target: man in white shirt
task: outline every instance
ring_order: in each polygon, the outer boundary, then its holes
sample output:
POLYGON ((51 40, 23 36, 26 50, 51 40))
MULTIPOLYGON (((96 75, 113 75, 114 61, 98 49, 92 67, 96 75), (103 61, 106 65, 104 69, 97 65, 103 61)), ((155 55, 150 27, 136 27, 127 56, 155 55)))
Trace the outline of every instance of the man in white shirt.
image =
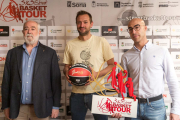
MULTIPOLYGON (((137 96, 138 100, 137 118, 126 118, 126 120, 165 120, 166 118, 166 111, 164 101, 162 95, 164 91, 164 75, 166 78, 167 82, 170 93, 172 100, 172 106, 170 114, 170 120, 179 120, 180 110, 180 93, 178 81, 176 75, 171 57, 168 50, 159 46, 155 45, 154 45, 147 40, 146 36, 146 32, 147 28, 143 20, 138 18, 135 18, 130 21, 128 25, 128 31, 131 37, 134 42, 134 46, 124 54, 123 55, 121 60, 121 64, 124 69, 128 71, 128 77, 132 78, 134 90, 134 94, 137 96)), ((121 117, 118 113, 113 116, 118 118, 121 117)))

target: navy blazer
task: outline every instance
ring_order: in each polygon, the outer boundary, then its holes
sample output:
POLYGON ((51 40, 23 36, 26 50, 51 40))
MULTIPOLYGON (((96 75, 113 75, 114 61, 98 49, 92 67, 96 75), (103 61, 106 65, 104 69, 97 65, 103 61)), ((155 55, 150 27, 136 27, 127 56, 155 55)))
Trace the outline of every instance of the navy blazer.
MULTIPOLYGON (((52 109, 53 106, 58 107, 60 107, 61 87, 61 75, 58 63, 58 59, 55 50, 52 49, 40 43, 39 44, 34 65, 33 77, 32 84, 32 94, 34 109, 36 114, 38 118, 43 118, 47 117, 51 115, 52 109)), ((13 119, 17 118, 19 113, 19 110, 21 102, 22 78, 22 65, 23 49, 22 45, 8 51, 5 64, 3 77, 2 86, 2 109, 9 108, 10 108, 10 118, 13 119)))

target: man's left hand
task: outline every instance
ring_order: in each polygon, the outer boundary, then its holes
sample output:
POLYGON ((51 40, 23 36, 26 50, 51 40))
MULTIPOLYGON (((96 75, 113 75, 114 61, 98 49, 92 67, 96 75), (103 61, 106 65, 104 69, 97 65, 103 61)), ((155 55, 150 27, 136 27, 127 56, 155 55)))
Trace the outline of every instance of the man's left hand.
POLYGON ((171 113, 170 116, 170 120, 179 120, 179 115, 171 113))
POLYGON ((91 68, 92 73, 90 77, 90 81, 89 79, 88 81, 85 85, 85 86, 90 84, 90 83, 94 81, 94 79, 96 79, 98 72, 95 72, 89 65, 90 70, 91 68))
POLYGON ((59 113, 59 109, 52 109, 51 119, 52 118, 56 118, 57 117, 59 113))

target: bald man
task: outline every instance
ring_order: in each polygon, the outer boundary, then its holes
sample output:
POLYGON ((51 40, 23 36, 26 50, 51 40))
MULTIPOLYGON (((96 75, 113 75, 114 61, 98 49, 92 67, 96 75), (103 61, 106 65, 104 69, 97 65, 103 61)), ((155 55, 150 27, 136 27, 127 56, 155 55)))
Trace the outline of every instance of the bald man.
MULTIPOLYGON (((124 120, 165 120, 166 118, 166 110, 164 102, 162 95, 164 92, 164 75, 166 78, 167 82, 170 93, 172 100, 172 106, 170 116, 170 120, 179 120, 180 110, 180 93, 178 81, 176 75, 171 57, 168 50, 159 46, 155 45, 154 45, 149 41, 147 40, 146 35, 147 28, 145 25, 144 21, 141 19, 136 18, 131 20, 128 25, 128 31, 130 35, 130 36, 134 42, 134 46, 129 50, 122 56, 121 63, 122 67, 128 71, 128 77, 131 77, 134 84, 133 85, 134 89, 134 93, 137 97, 138 101, 137 118, 127 118, 124 120)), ((117 117, 121 117, 120 114, 114 114, 113 116, 119 118, 117 117)))

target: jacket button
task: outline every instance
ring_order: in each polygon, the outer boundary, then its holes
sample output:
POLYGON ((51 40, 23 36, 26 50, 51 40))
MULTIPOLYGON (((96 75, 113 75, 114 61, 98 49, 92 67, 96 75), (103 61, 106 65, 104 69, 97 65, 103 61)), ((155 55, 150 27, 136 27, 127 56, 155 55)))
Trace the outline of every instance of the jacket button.
POLYGON ((19 93, 18 93, 19 95, 21 94, 19 93))
POLYGON ((20 82, 21 84, 21 81, 20 82))

